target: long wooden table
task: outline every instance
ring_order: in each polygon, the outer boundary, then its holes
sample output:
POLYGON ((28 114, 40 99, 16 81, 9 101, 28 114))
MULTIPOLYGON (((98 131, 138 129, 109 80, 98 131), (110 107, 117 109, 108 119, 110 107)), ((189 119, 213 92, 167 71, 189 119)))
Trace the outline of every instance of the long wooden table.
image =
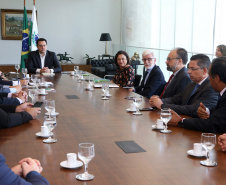
MULTIPOLYGON (((126 89, 121 88, 109 89, 112 96, 109 100, 101 100, 102 89, 97 89, 93 92, 83 90, 88 82, 77 83, 77 78, 64 74, 58 74, 52 78, 46 78, 46 80, 54 82, 56 91, 48 94, 45 99, 56 99, 56 111, 61 114, 56 118, 58 124, 54 131, 54 136, 58 141, 53 144, 46 144, 42 142, 43 138, 36 137, 35 133, 39 132, 42 124, 45 110, 43 105, 42 112, 37 119, 25 124, 13 128, 0 130, 0 151, 6 158, 6 163, 11 167, 17 164, 20 159, 28 156, 39 159, 44 169, 42 175, 46 177, 51 185, 70 185, 74 184, 95 185, 164 185, 172 184, 175 185, 185 185, 222 184, 226 179, 226 154, 222 152, 218 144, 210 153, 210 158, 218 163, 218 167, 205 167, 200 164, 200 160, 204 160, 205 157, 198 158, 187 155, 187 151, 193 148, 193 143, 200 142, 201 137, 201 133, 180 128, 174 127, 169 128, 173 131, 171 134, 163 134, 156 130, 152 130, 152 126, 159 117, 159 111, 144 111, 142 116, 136 116, 129 113, 126 110, 132 102, 131 100, 125 100, 124 97, 135 95, 126 89), (72 152, 78 153, 78 145, 83 142, 90 142, 95 144, 95 157, 89 164, 89 173, 96 175, 94 180, 85 182, 76 180, 75 176, 80 173, 84 173, 84 166, 78 169, 73 170, 61 168, 59 163, 66 160, 66 154, 72 152), (126 154, 113 142, 118 141, 125 141, 128 140, 133 140, 139 145, 148 152, 126 154), (77 95, 79 99, 68 100, 64 95, 77 95)), ((148 100, 144 98, 143 108, 148 106, 148 100)))

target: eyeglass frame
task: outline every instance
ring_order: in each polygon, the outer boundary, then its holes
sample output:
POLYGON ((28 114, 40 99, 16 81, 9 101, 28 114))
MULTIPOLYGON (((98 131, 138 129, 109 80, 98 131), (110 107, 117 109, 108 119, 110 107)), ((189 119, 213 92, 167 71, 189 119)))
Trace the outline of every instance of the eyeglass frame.
POLYGON ((149 58, 145 59, 142 59, 143 62, 147 61, 146 60, 150 62, 151 61, 154 59, 157 59, 155 58, 149 58))
POLYGON ((191 68, 187 67, 188 70, 195 71, 199 69, 204 69, 202 68, 191 68))

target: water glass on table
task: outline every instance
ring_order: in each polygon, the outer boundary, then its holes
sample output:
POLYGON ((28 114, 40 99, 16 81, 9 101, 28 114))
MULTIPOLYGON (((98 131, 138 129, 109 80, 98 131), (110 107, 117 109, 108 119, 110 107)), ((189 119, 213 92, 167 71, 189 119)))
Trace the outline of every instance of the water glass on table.
POLYGON ((45 116, 44 119, 44 124, 49 130, 50 135, 48 139, 44 139, 43 142, 46 143, 52 143, 57 142, 57 140, 52 138, 51 135, 51 133, 56 126, 57 126, 56 117, 51 117, 45 116))
POLYGON ((162 121, 163 121, 165 125, 165 129, 160 131, 160 132, 165 133, 171 133, 172 131, 167 129, 167 123, 170 121, 172 117, 171 110, 170 108, 163 108, 162 110, 161 108, 161 112, 160 117, 162 121))
POLYGON ((88 163, 93 159, 95 155, 94 144, 90 143, 80 143, 79 145, 78 158, 83 161, 83 162, 85 166, 85 172, 76 176, 77 179, 82 180, 90 180, 94 179, 94 175, 88 173, 88 163))

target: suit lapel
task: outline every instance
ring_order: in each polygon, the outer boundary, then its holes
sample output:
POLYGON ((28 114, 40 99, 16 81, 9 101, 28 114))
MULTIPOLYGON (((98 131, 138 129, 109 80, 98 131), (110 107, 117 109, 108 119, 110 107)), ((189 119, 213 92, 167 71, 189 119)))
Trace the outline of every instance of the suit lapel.
POLYGON ((48 64, 49 54, 47 50, 46 53, 44 65, 46 67, 48 67, 47 62, 48 64))
POLYGON ((37 60, 38 62, 37 61, 38 68, 41 68, 41 61, 39 51, 37 49, 36 54, 37 60))

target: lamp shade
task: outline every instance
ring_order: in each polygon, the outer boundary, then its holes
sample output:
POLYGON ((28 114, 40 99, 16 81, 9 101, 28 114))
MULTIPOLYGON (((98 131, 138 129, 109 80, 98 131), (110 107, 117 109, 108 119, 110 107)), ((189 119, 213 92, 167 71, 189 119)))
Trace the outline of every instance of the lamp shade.
POLYGON ((100 41, 112 41, 111 37, 109 33, 102 33, 100 39, 100 41))

